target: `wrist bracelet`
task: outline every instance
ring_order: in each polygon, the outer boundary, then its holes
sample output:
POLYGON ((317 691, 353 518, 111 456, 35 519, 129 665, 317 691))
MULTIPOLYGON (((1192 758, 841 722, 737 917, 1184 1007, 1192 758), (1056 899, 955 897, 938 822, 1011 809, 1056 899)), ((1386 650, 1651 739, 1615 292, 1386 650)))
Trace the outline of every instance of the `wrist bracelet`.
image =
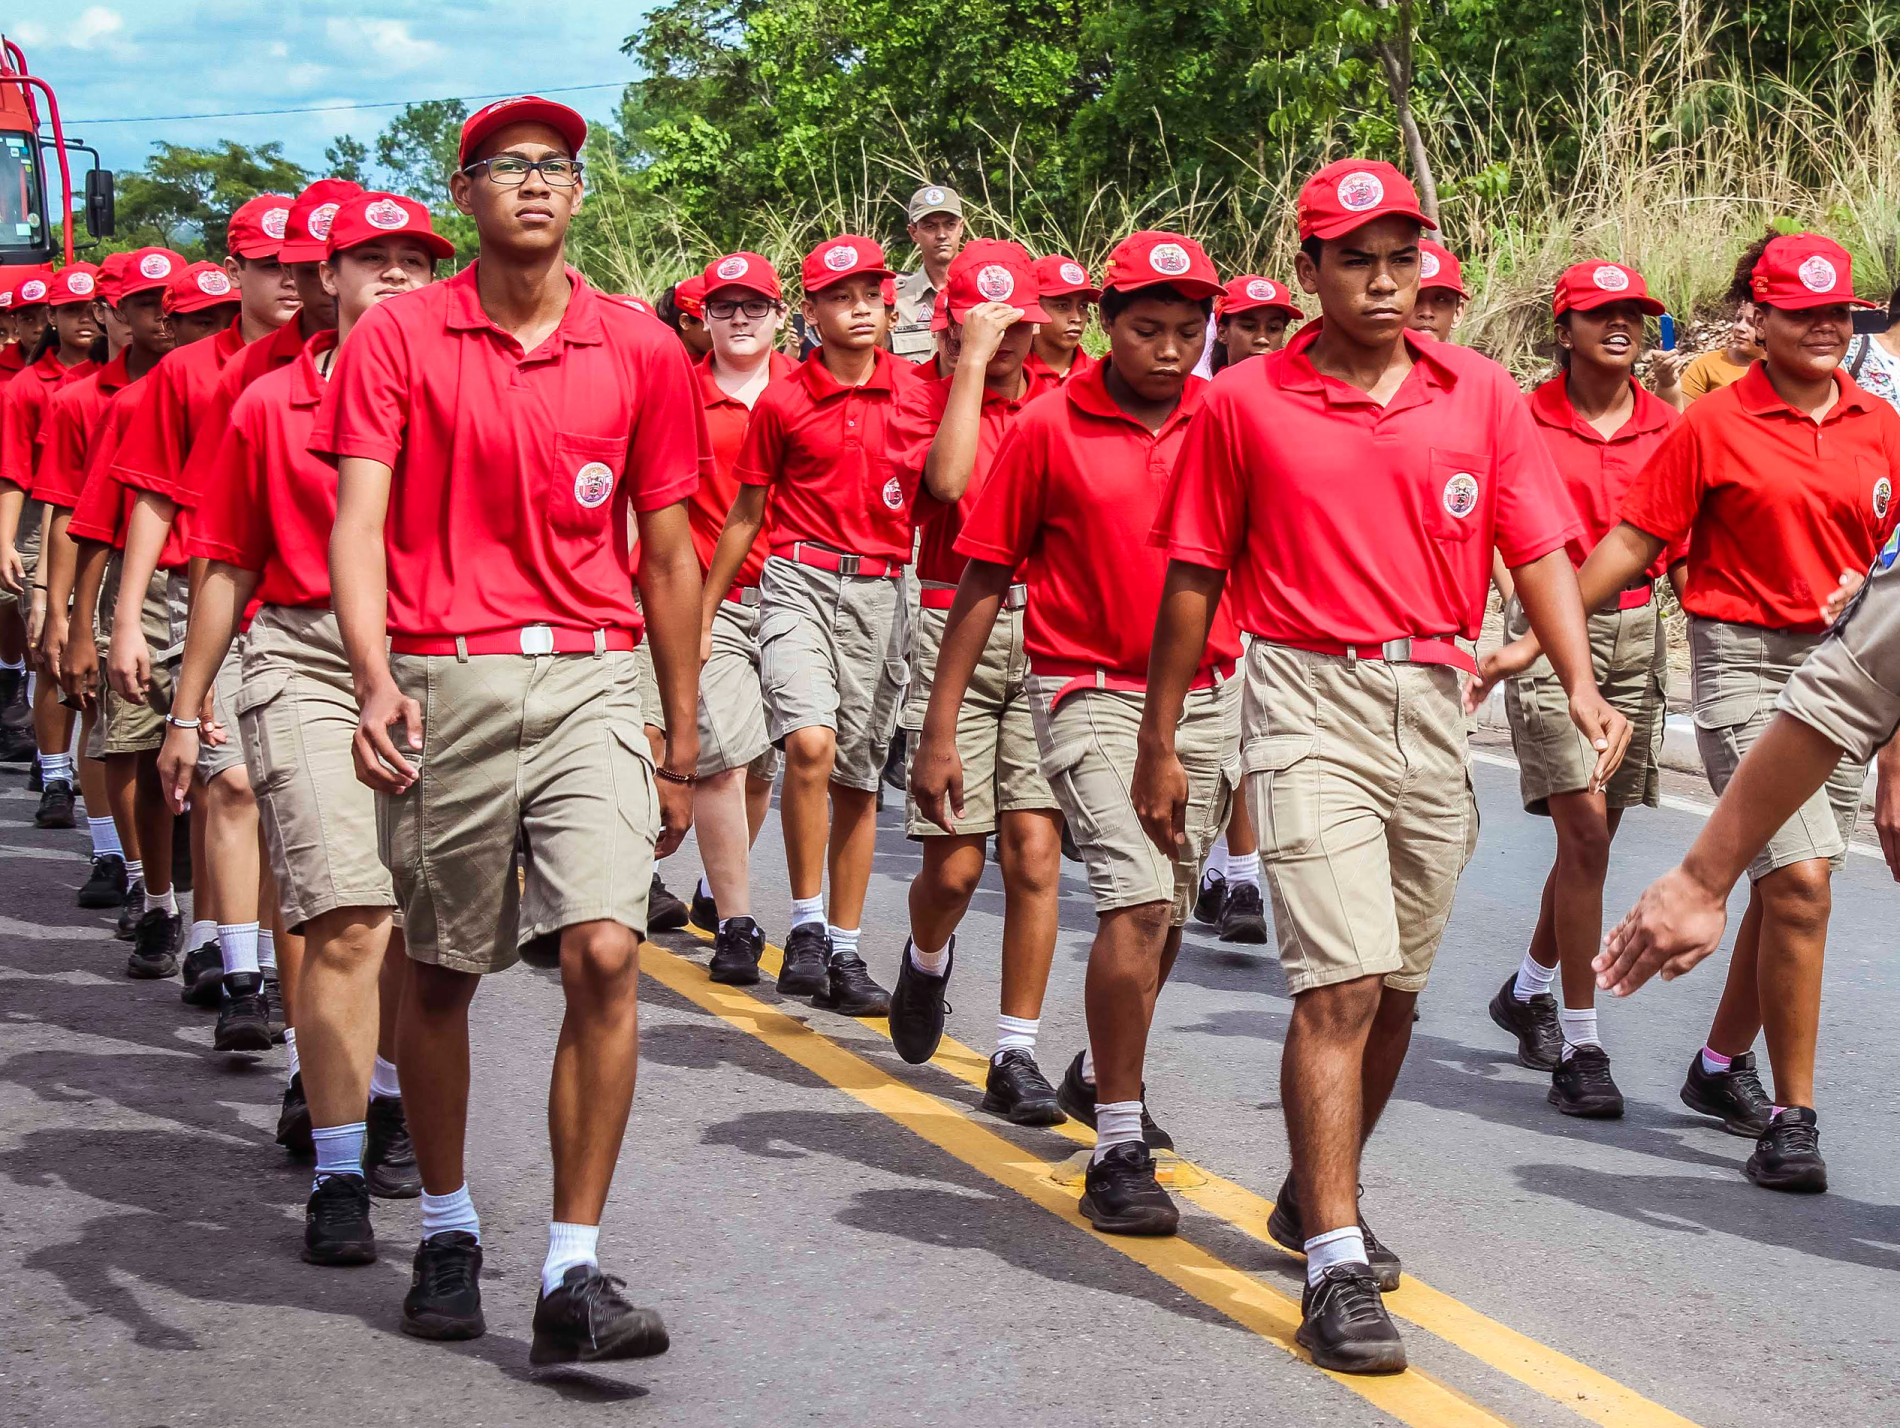
POLYGON ((655 768, 655 775, 663 780, 680 785, 692 785, 697 783, 697 773, 681 774, 656 763, 655 768))
POLYGON ((200 728, 203 720, 196 718, 186 720, 167 714, 165 722, 173 727, 184 729, 196 730, 200 728))

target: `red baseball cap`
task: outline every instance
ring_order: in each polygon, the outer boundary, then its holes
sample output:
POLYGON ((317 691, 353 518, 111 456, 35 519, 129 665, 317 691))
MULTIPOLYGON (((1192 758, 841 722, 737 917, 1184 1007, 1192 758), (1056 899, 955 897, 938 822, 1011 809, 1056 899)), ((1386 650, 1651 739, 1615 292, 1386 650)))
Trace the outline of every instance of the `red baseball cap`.
POLYGON ((754 252, 740 251, 724 255, 708 264, 701 277, 701 297, 723 287, 738 287, 775 301, 782 300, 781 284, 775 269, 769 260, 754 252))
POLYGON ((164 311, 171 314, 195 312, 220 305, 240 301, 238 289, 220 264, 208 262, 194 262, 177 271, 166 286, 163 304, 164 311))
POLYGON ((49 304, 57 306, 92 301, 98 296, 100 268, 87 262, 75 262, 67 265, 54 275, 47 298, 49 304))
POLYGON ((693 275, 676 284, 673 293, 673 304, 681 313, 703 319, 703 306, 707 283, 702 275, 693 275))
POLYGON ((111 300, 115 305, 126 298, 141 292, 154 289, 164 290, 187 265, 186 260, 177 252, 161 247, 145 247, 129 253, 118 279, 116 293, 111 300))
POLYGON ((1051 321, 1047 312, 1042 308, 1034 261, 1020 244, 1004 240, 977 239, 966 244, 949 265, 944 291, 934 305, 931 324, 932 331, 946 330, 952 321, 961 323, 972 309, 986 302, 1003 302, 1022 311, 1024 321, 1039 323, 1051 321))
POLYGON ((880 282, 879 292, 882 303, 888 308, 896 306, 896 281, 894 277, 887 277, 880 282))
POLYGON ((458 150, 458 164, 465 166, 470 162, 484 139, 497 130, 510 124, 535 122, 547 124, 560 134, 574 157, 580 156, 588 130, 587 123, 579 113, 565 105, 536 96, 530 95, 496 101, 470 115, 462 127, 458 150))
POLYGON ((287 228, 292 199, 284 194, 262 194, 244 203, 232 214, 227 227, 227 247, 229 252, 243 260, 278 256, 287 228))
POLYGON ((1101 290, 1093 284, 1085 267, 1066 255, 1054 254, 1039 259, 1033 264, 1040 294, 1044 296, 1060 296, 1078 294, 1091 301, 1099 299, 1101 290))
POLYGON ((14 309, 47 303, 55 277, 50 266, 28 268, 20 272, 8 288, 8 307, 14 309))
POLYGON ((436 259, 453 258, 455 251, 453 242, 433 231, 429 210, 416 200, 385 192, 364 192, 345 200, 329 221, 326 257, 369 242, 391 237, 407 238, 417 242, 436 259))
POLYGON ((1665 304, 1649 295, 1644 279, 1635 269, 1609 260, 1577 263, 1566 269, 1557 282, 1553 300, 1554 315, 1561 315, 1569 311, 1587 311, 1617 302, 1634 300, 1647 315, 1659 316, 1667 310, 1665 304))
POLYGON ((1433 226, 1422 211, 1413 185, 1391 163, 1349 158, 1326 165, 1305 182, 1298 197, 1297 208, 1300 238, 1335 239, 1383 216, 1401 216, 1413 219, 1428 229, 1433 226))
POLYGON ((290 207, 283 242, 278 254, 281 263, 306 263, 319 261, 328 255, 328 237, 333 219, 342 203, 365 192, 361 185, 347 179, 328 178, 315 181, 302 191, 290 207))
POLYGON ((1141 230, 1122 240, 1108 257, 1102 288, 1128 293, 1152 286, 1169 285, 1190 299, 1212 298, 1222 292, 1216 270, 1202 247, 1192 239, 1169 231, 1141 230))
POLYGON ((1773 238, 1752 270, 1751 289, 1756 301, 1775 308, 1798 310, 1842 304, 1871 309, 1877 304, 1858 298, 1852 290, 1852 258, 1842 246, 1823 235, 1807 232, 1773 238))
MULTIPOLYGON (((805 293, 811 294, 846 278, 863 275, 894 279, 895 275, 886 265, 883 250, 875 240, 861 235, 843 234, 816 245, 801 264, 801 282, 805 293)), ((887 304, 894 299, 886 297, 887 304)))
POLYGON ((10 308, 13 303, 13 289, 24 279, 35 274, 45 275, 50 274, 50 268, 44 266, 26 265, 0 265, 0 309, 10 308))
POLYGON ((111 305, 117 302, 120 288, 132 257, 129 252, 117 252, 106 256, 99 266, 97 282, 97 298, 111 305))
POLYGON ((1303 318, 1304 314, 1294 302, 1289 289, 1273 280, 1257 275, 1240 275, 1226 284, 1216 306, 1217 313, 1224 315, 1262 308, 1281 309, 1294 317, 1303 318))
POLYGON ((1470 296, 1462 283, 1462 273, 1460 261, 1448 248, 1432 240, 1421 238, 1419 244, 1420 253, 1419 284, 1421 290, 1428 288, 1445 288, 1466 299, 1470 296))

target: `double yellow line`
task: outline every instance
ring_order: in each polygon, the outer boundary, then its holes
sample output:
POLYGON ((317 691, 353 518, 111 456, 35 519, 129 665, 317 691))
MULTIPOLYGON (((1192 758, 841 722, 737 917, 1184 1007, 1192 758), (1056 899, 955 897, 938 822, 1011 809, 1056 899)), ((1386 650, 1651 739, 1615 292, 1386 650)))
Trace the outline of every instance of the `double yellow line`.
MULTIPOLYGON (((1295 1357, 1311 1362, 1293 1338, 1302 1317, 1298 1300, 1199 1247, 1186 1237, 1140 1238, 1100 1234, 1076 1210, 1077 1191, 1057 1183, 1056 1168, 978 1122, 969 1111, 917 1089, 798 1019, 736 988, 713 984, 702 966, 650 942, 643 949, 643 969, 669 989, 768 1046, 829 1084, 1151 1272, 1295 1357)), ((1385 1300, 1390 1312, 1604 1428, 1696 1428, 1695 1424, 1594 1370, 1407 1276, 1385 1300)), ((1412 1428, 1509 1428, 1504 1419, 1416 1367, 1392 1377, 1361 1377, 1318 1370, 1364 1400, 1412 1428)), ((1271 1202, 1198 1166, 1206 1182, 1174 1191, 1181 1199, 1295 1262, 1266 1232, 1271 1202)), ((946 1036, 931 1064, 974 1087, 984 1086, 988 1059, 946 1036)), ((1093 1132, 1072 1122, 1053 1129, 1078 1144, 1093 1145, 1093 1132)), ((761 969, 775 977, 783 954, 769 945, 761 969)), ((859 1023, 889 1035, 882 1020, 859 1023)))

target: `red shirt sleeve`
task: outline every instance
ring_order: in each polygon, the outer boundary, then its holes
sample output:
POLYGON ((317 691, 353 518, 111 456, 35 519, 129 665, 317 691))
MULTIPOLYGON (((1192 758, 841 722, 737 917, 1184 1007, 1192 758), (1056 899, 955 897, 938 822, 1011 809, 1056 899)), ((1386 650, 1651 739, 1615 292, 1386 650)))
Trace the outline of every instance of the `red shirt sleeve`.
POLYGON ((712 466, 712 452, 698 377, 684 347, 670 338, 652 342, 645 349, 646 380, 642 384, 629 437, 626 483, 632 510, 649 512, 685 499, 695 493, 712 466))
POLYGON ((86 465, 84 480, 68 526, 68 534, 74 539, 87 539, 111 545, 118 544, 125 505, 125 488, 117 478, 116 464, 112 459, 117 447, 107 429, 112 419, 109 413, 103 417, 86 465))
POLYGON ((1044 457, 1046 438, 1039 424, 1018 423, 1004 438, 987 481, 974 507, 968 514, 954 550, 968 558, 1016 568, 1035 548, 1043 522, 1047 498, 1047 463, 1044 457))
POLYGON ((87 435, 82 407, 78 401, 56 401, 50 404, 47 433, 31 489, 34 497, 48 505, 68 509, 75 507, 84 484, 87 435))
POLYGON ((1525 565, 1563 547, 1584 530, 1545 441, 1538 432, 1530 410, 1508 375, 1500 369, 1494 376, 1499 390, 1495 418, 1496 494, 1494 509, 1494 543, 1507 568, 1525 565))
POLYGON ((1231 570, 1245 541, 1249 515, 1249 484, 1235 456, 1237 445, 1231 419, 1233 403, 1226 386, 1210 391, 1202 409, 1191 419, 1168 486, 1157 513, 1148 543, 1165 548, 1170 558, 1218 570, 1231 570))
POLYGON ((920 525, 944 508, 924 488, 922 478, 931 448, 940 425, 944 405, 935 399, 937 394, 926 384, 916 384, 899 389, 885 428, 884 460, 889 473, 897 478, 904 490, 916 492, 913 507, 915 520, 920 525))
POLYGON ((262 572, 272 548, 271 530, 263 486, 263 462, 249 422, 233 421, 202 469, 204 484, 196 508, 189 553, 251 571, 262 572))
POLYGON ((351 329, 349 340, 338 347, 332 371, 315 419, 308 450, 327 459, 357 457, 395 466, 408 420, 411 381, 409 356, 403 330, 390 306, 380 305, 367 312, 351 329))
MULTIPOLYGON (((784 452, 786 431, 775 387, 768 387, 755 404, 735 466, 735 475, 741 484, 771 486, 780 475, 784 452)), ((792 381, 777 385, 790 390, 792 381)))
POLYGON ((180 363, 165 359, 148 375, 150 387, 118 443, 112 462, 119 484, 175 498, 187 453, 184 425, 186 400, 179 381, 180 363))
POLYGON ((191 449, 184 459, 182 473, 168 494, 181 505, 196 507, 205 500, 207 484, 212 478, 234 406, 243 389, 245 361, 241 355, 226 364, 207 404, 191 449))
POLYGON ((1704 496, 1702 452, 1696 437, 1694 420, 1678 421, 1625 491, 1620 514, 1623 520, 1661 541, 1673 551, 1686 552, 1687 541, 1704 496))
POLYGON ((32 436, 27 416, 29 381, 35 389, 41 385, 36 379, 24 378, 0 387, 0 478, 23 490, 30 490, 32 483, 31 460, 32 436))

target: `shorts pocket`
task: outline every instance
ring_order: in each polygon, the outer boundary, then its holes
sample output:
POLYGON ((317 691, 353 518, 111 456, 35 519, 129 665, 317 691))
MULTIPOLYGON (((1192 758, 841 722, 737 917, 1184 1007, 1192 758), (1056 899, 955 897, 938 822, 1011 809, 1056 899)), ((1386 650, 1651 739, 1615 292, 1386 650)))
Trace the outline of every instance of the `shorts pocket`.
POLYGON ((1763 704, 1759 689, 1719 688, 1709 699, 1697 701, 1692 712, 1693 721, 1699 728, 1717 730, 1747 725, 1755 716, 1763 704))
POLYGON ((281 787, 296 773, 303 760, 293 701, 284 698, 293 677, 292 669, 281 667, 267 667, 244 679, 230 715, 235 725, 227 729, 227 739, 241 741, 250 778, 257 792, 262 793, 281 787))
POLYGON ((1309 734, 1259 736, 1247 741, 1242 752, 1242 767, 1258 793, 1252 810, 1262 851, 1272 856, 1297 856, 1309 850, 1318 837, 1320 826, 1320 791, 1316 735, 1309 734))
POLYGON ((547 510, 551 526, 563 536, 592 536, 605 531, 625 466, 626 442, 622 439, 563 434, 555 437, 553 470, 548 477, 547 510))
POLYGON ((758 633, 758 658, 762 693, 769 699, 782 691, 791 672, 787 668, 786 652, 780 648, 784 639, 795 631, 801 622, 797 611, 781 610, 773 613, 761 621, 758 633))

